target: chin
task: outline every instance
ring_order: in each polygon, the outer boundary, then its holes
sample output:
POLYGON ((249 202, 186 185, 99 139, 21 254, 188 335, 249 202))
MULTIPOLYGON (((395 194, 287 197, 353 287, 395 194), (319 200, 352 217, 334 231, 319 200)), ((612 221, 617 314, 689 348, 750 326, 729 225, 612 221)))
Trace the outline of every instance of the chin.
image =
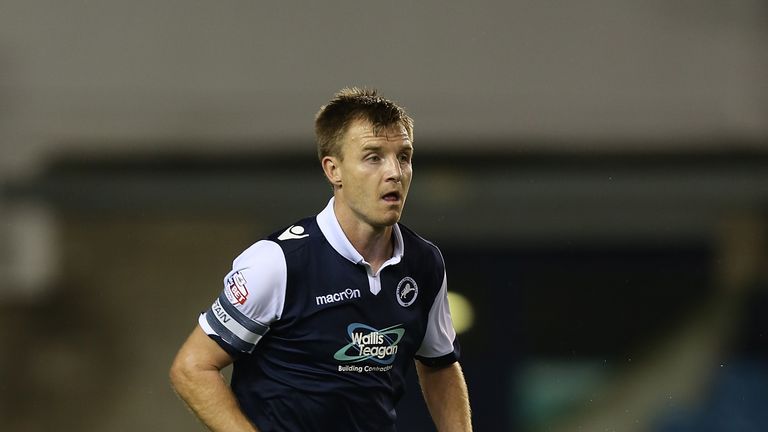
POLYGON ((388 215, 383 218, 382 223, 382 224, 387 226, 391 226, 399 222, 402 213, 398 212, 396 214, 388 215))

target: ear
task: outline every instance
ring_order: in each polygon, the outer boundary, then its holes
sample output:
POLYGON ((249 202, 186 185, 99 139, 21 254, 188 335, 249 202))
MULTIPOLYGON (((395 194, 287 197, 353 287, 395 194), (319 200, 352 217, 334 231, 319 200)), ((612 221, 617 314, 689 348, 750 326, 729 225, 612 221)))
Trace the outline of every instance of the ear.
POLYGON ((342 183, 342 175, 340 166, 339 161, 336 157, 330 156, 324 156, 321 162, 323 170, 329 182, 335 187, 341 187, 342 183))

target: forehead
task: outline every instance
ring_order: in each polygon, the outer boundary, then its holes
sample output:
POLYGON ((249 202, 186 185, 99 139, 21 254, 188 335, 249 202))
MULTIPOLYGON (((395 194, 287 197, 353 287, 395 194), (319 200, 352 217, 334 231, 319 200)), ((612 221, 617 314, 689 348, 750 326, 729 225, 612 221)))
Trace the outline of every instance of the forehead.
POLYGON ((370 122, 363 120, 355 120, 348 127, 343 140, 343 147, 348 148, 352 147, 357 148, 361 148, 367 145, 394 145, 398 146, 413 147, 407 131, 404 126, 397 124, 375 131, 373 126, 370 122))

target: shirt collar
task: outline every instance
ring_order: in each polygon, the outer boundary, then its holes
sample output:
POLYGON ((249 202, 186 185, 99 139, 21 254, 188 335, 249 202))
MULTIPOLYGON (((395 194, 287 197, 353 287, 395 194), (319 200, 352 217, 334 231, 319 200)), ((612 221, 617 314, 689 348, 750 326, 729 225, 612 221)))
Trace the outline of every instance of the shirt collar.
MULTIPOLYGON (((356 250, 342 230, 334 211, 334 203, 335 199, 332 197, 325 208, 317 215, 316 220, 321 231, 332 247, 341 255, 350 261, 356 264, 365 263, 364 259, 360 253, 356 250)), ((393 256, 384 265, 399 263, 404 253, 404 247, 402 233, 397 223, 393 225, 394 239, 394 245, 393 256)))

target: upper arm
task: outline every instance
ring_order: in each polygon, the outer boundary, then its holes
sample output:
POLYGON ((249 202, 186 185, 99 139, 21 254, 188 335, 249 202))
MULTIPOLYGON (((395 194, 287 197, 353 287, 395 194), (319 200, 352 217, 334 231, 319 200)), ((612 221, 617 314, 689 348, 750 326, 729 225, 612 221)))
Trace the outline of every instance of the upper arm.
POLYGON ((444 368, 433 368, 416 361, 416 368, 423 395, 428 408, 438 430, 443 431, 471 431, 471 412, 467 387, 460 364, 455 362, 444 368))
POLYGON ((448 365, 458 360, 460 354, 460 350, 451 318, 447 295, 447 279, 444 272, 441 287, 434 300, 429 313, 427 327, 422 343, 416 354, 418 360, 426 365, 439 367, 448 365))
POLYGON ((233 353, 251 353, 260 339, 266 334, 272 322, 280 318, 284 306, 287 274, 285 258, 280 246, 270 241, 260 241, 249 248, 234 261, 232 270, 224 277, 224 288, 208 310, 199 317, 199 325, 205 333, 221 342, 224 349, 233 353))
POLYGON ((463 377, 463 372, 459 362, 454 362, 446 366, 440 367, 441 366, 436 367, 428 365, 417 359, 415 363, 417 375, 422 386, 434 383, 434 378, 437 378, 447 376, 453 376, 457 375, 463 377))

